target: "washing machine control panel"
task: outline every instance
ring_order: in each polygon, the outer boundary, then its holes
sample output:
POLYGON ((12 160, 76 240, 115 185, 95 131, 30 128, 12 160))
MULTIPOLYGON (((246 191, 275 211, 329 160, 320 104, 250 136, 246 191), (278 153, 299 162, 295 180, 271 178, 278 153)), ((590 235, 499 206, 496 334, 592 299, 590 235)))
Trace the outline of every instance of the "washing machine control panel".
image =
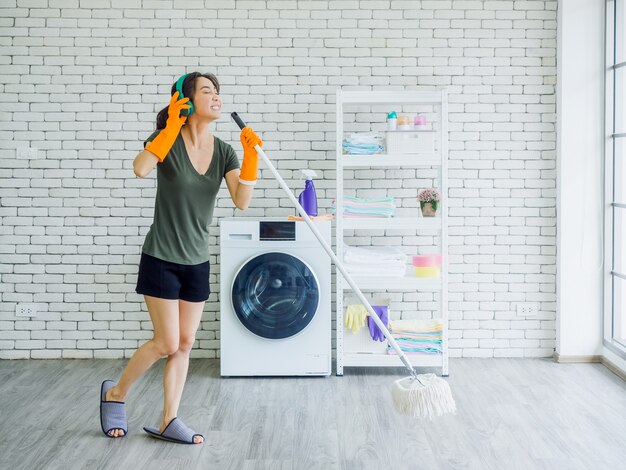
POLYGON ((262 241, 296 241, 296 227, 294 221, 259 221, 259 239, 262 241))

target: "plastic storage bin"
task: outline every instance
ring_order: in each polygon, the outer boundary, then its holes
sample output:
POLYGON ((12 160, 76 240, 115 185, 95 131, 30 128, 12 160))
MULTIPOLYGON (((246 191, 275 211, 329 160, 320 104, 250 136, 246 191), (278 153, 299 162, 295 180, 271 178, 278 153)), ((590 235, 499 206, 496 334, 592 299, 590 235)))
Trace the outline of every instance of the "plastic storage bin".
POLYGON ((392 154, 422 153, 433 152, 435 151, 435 133, 432 131, 412 131, 387 131, 386 135, 387 153, 392 154))

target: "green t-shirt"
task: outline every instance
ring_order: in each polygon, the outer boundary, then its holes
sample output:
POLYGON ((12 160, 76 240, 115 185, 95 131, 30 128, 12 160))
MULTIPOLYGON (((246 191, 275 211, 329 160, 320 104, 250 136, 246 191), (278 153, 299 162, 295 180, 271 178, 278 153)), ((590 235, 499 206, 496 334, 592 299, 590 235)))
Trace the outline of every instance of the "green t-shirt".
MULTIPOLYGON (((180 133, 163 162, 157 164, 157 189, 153 222, 143 244, 142 251, 147 254, 163 260, 186 265, 193 265, 203 263, 209 260, 209 227, 211 223, 217 194, 225 174, 232 170, 241 167, 233 147, 214 136, 214 154, 206 174, 199 174, 191 163, 180 133)), ((160 131, 156 130, 145 142, 152 141, 160 131)))

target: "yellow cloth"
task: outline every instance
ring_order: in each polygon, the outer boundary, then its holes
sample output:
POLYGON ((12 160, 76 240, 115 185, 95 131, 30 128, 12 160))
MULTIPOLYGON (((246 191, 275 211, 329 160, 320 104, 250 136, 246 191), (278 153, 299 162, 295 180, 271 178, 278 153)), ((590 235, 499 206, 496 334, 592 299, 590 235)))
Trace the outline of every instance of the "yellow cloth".
POLYGON ((415 267, 416 277, 427 278, 436 278, 440 276, 441 268, 437 266, 429 266, 425 267, 415 267))
MULTIPOLYGON (((324 214, 322 215, 314 216, 310 216, 311 221, 320 220, 331 220, 335 217, 334 216, 333 214, 324 214)), ((289 215, 287 220, 304 221, 303 217, 293 215, 289 215)))
POLYGON ((365 326, 366 318, 368 314, 367 308, 361 304, 354 304, 352 305, 348 305, 346 312, 346 317, 345 324, 353 333, 357 333, 359 329, 365 326))
POLYGON ((389 330, 393 332, 417 332, 427 333, 443 332, 443 325, 437 320, 396 320, 390 322, 389 330))

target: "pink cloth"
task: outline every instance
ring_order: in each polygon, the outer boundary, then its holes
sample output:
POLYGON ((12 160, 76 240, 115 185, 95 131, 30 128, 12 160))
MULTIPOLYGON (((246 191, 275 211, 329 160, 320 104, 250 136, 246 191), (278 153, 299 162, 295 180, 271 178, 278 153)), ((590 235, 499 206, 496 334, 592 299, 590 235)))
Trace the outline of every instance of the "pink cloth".
POLYGON ((442 256, 439 254, 435 254, 431 255, 417 255, 413 256, 413 266, 420 267, 426 267, 441 266, 442 262, 442 256))

